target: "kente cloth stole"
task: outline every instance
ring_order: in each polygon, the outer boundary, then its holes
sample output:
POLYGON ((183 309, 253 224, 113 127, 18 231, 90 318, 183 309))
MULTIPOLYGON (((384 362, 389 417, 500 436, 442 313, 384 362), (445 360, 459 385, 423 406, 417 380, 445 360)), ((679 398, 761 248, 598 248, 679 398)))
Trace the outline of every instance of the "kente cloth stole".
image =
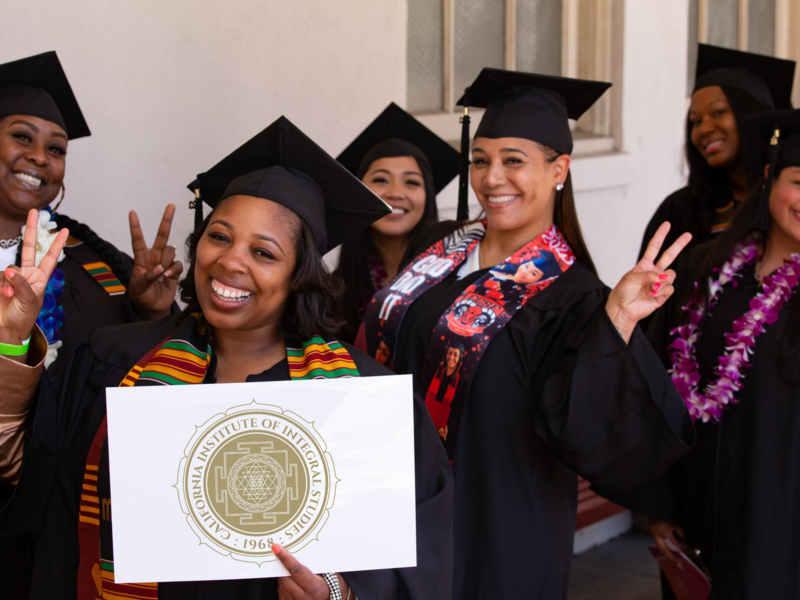
MULTIPOLYGON (((80 565, 78 575, 78 600, 158 599, 158 583, 126 584, 115 584, 111 531, 111 505, 108 469, 107 424, 105 418, 92 443, 87 459, 82 487, 79 520, 80 565)), ((160 343, 139 360, 123 379, 119 387, 201 384, 205 379, 211 360, 210 339, 198 315, 192 315, 171 336, 160 343)), ((322 337, 316 336, 304 343, 287 342, 287 356, 290 378, 294 380, 353 377, 360 377, 358 368, 347 350, 338 341, 326 341, 322 337)))
POLYGON ((84 243, 78 239, 70 236, 64 248, 64 252, 72 259, 82 266, 93 279, 113 298, 123 295, 126 291, 126 288, 113 272, 107 263, 102 262, 97 254, 93 251, 84 243))
MULTIPOLYGON (((433 332, 428 347, 418 390, 425 390, 426 406, 452 460, 462 407, 483 354, 494 337, 529 300, 548 287, 575 262, 575 256, 561 232, 553 226, 482 276, 469 286, 441 316, 433 332), (454 389, 447 390, 440 402, 437 397, 441 380, 447 374, 454 389)), ((435 244, 416 258, 385 287, 374 296, 367 309, 365 320, 367 348, 371 356, 389 356, 386 365, 393 366, 398 333, 407 310, 420 296, 452 274, 475 248, 485 232, 485 222, 467 225, 435 244)))

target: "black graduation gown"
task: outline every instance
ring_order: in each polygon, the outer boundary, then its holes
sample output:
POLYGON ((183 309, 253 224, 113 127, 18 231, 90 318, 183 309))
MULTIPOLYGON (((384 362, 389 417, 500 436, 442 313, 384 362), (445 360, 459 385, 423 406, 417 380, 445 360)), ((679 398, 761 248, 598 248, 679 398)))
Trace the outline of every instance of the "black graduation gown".
POLYGON ((687 186, 672 193, 661 203, 646 227, 639 253, 639 260, 643 255, 646 247, 660 225, 666 221, 671 222, 671 228, 663 244, 664 249, 668 248, 683 232, 690 232, 693 236, 691 242, 683 252, 684 257, 693 248, 714 239, 714 234, 693 216, 698 212, 692 208, 692 203, 700 201, 691 196, 687 186))
MULTIPOLYGON (((497 598, 566 599, 573 547, 577 505, 577 472, 587 479, 613 489, 629 489, 658 474, 689 449, 694 437, 689 416, 662 365, 637 326, 629 347, 618 334, 604 310, 608 289, 585 267, 577 262, 552 285, 529 301, 492 340, 481 361, 459 419, 451 413, 450 426, 460 423, 454 454, 455 500, 454 600, 497 598)), ((421 392, 419 380, 434 324, 465 288, 485 273, 484 269, 459 280, 455 273, 422 295, 409 309, 400 330, 396 372, 414 374, 417 392, 421 392)))
MULTIPOLYGON (((38 405, 32 440, 26 453, 17 495, 0 513, 0 536, 10 530, 23 528, 34 533, 36 544, 31 600, 75 599, 76 575, 79 563, 77 524, 82 481, 88 450, 106 412, 105 387, 116 387, 137 360, 174 331, 176 316, 161 320, 107 328, 96 333, 89 344, 82 345, 71 359, 56 395, 45 374, 40 385, 38 405)), ((344 576, 360 598, 411 599, 450 598, 452 547, 452 479, 444 450, 421 401, 415 401, 415 454, 418 540, 418 568, 349 573, 344 576)), ((163 584, 158 587, 160 600, 219 599, 254 600, 277 599, 276 579, 163 584)), ((357 350, 347 347, 363 376, 386 375, 390 372, 357 350)), ((263 373, 249 377, 247 381, 276 381, 289 379, 288 363, 285 359, 263 373)))
MULTIPOLYGON (((422 225, 420 230, 411 241, 404 255, 398 270, 399 271, 406 267, 411 260, 440 240, 451 233, 461 225, 454 221, 441 221, 422 225)), ((339 339, 348 343, 354 343, 361 323, 360 311, 362 307, 362 300, 357 290, 345 286, 340 300, 343 316, 345 322, 338 334, 339 339)), ((373 295, 380 290, 374 289, 373 295)))
MULTIPOLYGON (((69 353, 75 350, 90 333, 102 327, 132 322, 140 319, 134 310, 127 294, 115 297, 110 296, 77 261, 66 255, 57 266, 64 272, 65 282, 62 299, 64 318, 61 334, 62 346, 58 352, 58 358, 48 369, 55 374, 61 370, 69 353)), ((22 539, 13 540, 7 539, 0 542, 0 580, 9 598, 25 597, 29 585, 30 559, 29 541, 22 539)), ((4 505, 13 495, 15 486, 0 484, 0 506, 4 505)), ((120 259, 132 267, 133 259, 120 251, 120 259)))
MULTIPOLYGON (((644 514, 681 525, 687 534, 689 544, 700 549, 713 578, 712 598, 736 599, 800 598, 800 386, 795 372, 793 382, 786 379, 779 368, 782 332, 787 329, 790 313, 790 302, 781 311, 779 320, 758 337, 750 367, 744 369, 744 387, 737 395, 739 402, 725 410, 719 424, 696 423, 697 443, 695 448, 670 468, 666 474, 628 498, 615 498, 644 514)), ((748 302, 760 290, 752 268, 745 270, 736 288, 726 286, 696 348, 702 389, 713 375, 713 369, 724 350, 724 335, 732 330, 732 323, 749 309, 748 302)), ((666 360, 665 349, 668 331, 675 325, 674 318, 658 317, 647 330, 666 360)), ((694 268, 708 249, 706 244, 696 249, 689 261, 694 268)), ((688 272, 683 278, 684 287, 693 281, 688 272)))

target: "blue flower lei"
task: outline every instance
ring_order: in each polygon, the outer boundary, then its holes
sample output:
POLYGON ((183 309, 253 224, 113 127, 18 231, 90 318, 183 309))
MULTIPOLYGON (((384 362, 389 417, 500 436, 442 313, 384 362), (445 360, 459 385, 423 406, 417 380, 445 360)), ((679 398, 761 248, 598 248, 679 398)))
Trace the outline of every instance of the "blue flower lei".
MULTIPOLYGON (((62 270, 56 267, 47 283, 44 298, 43 305, 36 322, 46 337, 49 347, 61 340, 61 329, 63 325, 64 317, 64 313, 62 303, 65 281, 65 276, 62 270)), ((49 206, 45 210, 52 213, 49 206)))

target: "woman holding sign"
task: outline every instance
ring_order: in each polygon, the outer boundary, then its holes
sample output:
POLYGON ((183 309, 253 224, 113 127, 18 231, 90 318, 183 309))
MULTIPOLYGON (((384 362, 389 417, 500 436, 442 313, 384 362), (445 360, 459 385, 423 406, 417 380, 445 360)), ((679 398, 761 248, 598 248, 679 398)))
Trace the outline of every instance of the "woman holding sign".
POLYGON ((636 324, 672 295, 675 273, 668 268, 690 237, 685 235, 658 257, 668 225, 661 226, 644 257, 610 293, 597 277, 577 221, 569 172, 573 144, 567 119, 580 117, 610 84, 485 69, 468 91, 469 104, 487 108, 474 139, 470 180, 487 218, 467 225, 420 255, 371 301, 365 320, 367 348, 374 355, 383 339, 397 340, 391 365, 396 372, 413 374, 451 461, 456 481, 454 598, 566 598, 576 515, 578 474, 609 489, 628 489, 660 473, 690 448, 694 438, 691 422, 668 376, 636 324), (451 349, 464 348, 459 357, 458 385, 452 394, 443 393, 442 357, 451 349))
MULTIPOLYGON (((116 597, 174 599, 205 599, 448 598, 450 594, 450 514, 452 487, 445 454, 420 402, 415 409, 415 456, 419 568, 315 576, 278 544, 271 548, 291 574, 290 578, 130 585, 115 582, 105 410, 105 387, 276 381, 381 375, 389 371, 330 336, 336 327, 334 281, 325 269, 322 254, 389 212, 385 204, 285 118, 281 118, 196 180, 191 187, 215 208, 190 237, 188 251, 191 266, 180 290, 188 308, 181 316, 100 331, 74 355, 56 395, 45 376, 41 381, 32 439, 25 447, 20 483, 14 501, 0 513, 0 537, 23 529, 36 540, 36 560, 31 598, 76 598, 116 597)), ((34 326, 43 286, 66 236, 63 231, 40 266, 35 268, 26 252, 21 269, 7 269, 0 283, 0 348, 1 414, 23 414, 32 404, 34 387, 17 384, 41 367, 42 335, 34 326), (19 351, 19 338, 33 337, 27 352, 19 351)), ((23 451, 0 438, 0 456, 19 471, 23 451)))

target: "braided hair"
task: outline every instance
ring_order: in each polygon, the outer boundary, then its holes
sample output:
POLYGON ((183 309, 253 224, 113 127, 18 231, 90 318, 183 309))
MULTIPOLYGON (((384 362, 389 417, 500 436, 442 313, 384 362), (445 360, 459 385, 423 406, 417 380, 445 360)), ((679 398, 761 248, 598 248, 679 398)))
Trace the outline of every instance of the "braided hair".
POLYGON ((63 214, 58 213, 53 215, 59 229, 68 228, 71 235, 78 239, 99 256, 102 261, 106 263, 121 282, 127 287, 131 276, 133 263, 130 257, 120 251, 113 245, 99 237, 88 225, 79 222, 63 214))

